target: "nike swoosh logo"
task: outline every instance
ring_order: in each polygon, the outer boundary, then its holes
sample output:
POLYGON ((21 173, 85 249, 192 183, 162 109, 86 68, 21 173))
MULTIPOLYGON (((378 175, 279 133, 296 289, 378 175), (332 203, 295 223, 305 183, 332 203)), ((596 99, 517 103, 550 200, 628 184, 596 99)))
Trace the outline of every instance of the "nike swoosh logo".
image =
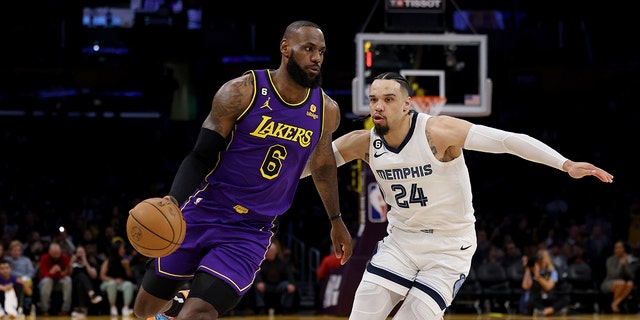
POLYGON ((460 249, 461 250, 466 250, 470 248, 472 246, 471 245, 464 247, 465 246, 461 246, 460 249))
POLYGON ((386 151, 381 153, 377 154, 379 153, 374 153, 374 158, 377 158, 381 156, 386 153, 388 152, 386 151))

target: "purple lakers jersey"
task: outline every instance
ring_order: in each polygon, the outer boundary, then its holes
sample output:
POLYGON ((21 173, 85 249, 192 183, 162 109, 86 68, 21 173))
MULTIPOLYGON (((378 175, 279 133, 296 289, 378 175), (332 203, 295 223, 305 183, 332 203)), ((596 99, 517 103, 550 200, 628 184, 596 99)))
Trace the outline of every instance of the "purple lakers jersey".
POLYGON ((205 178, 208 185, 200 194, 196 194, 194 200, 202 197, 209 201, 217 202, 216 207, 232 209, 240 215, 248 214, 259 219, 256 215, 263 215, 262 219, 271 220, 274 216, 282 214, 290 208, 302 172, 321 135, 323 127, 323 96, 321 88, 309 89, 306 99, 296 104, 291 104, 284 101, 274 86, 268 70, 247 70, 254 77, 254 95, 251 103, 237 120, 227 149, 221 152, 219 162, 212 173, 205 178))

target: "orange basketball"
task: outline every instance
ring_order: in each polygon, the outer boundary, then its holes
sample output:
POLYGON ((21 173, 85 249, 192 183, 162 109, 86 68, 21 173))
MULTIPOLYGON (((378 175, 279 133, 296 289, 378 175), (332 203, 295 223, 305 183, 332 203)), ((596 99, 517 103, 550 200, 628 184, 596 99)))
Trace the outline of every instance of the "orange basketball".
POLYGON ((126 225, 128 238, 133 247, 140 253, 150 258, 162 257, 171 254, 181 245, 186 233, 186 223, 180 209, 172 201, 161 198, 149 198, 138 203, 135 207, 130 210, 126 225))

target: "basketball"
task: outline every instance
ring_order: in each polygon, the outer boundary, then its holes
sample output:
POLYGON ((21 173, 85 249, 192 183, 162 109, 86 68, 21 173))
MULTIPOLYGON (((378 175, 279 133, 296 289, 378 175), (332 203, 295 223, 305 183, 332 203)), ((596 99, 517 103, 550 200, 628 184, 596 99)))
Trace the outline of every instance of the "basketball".
POLYGON ((180 209, 172 201, 161 198, 150 198, 142 201, 130 210, 126 225, 128 239, 132 246, 140 253, 150 258, 154 258, 166 256, 174 252, 181 245, 186 233, 186 223, 180 209))

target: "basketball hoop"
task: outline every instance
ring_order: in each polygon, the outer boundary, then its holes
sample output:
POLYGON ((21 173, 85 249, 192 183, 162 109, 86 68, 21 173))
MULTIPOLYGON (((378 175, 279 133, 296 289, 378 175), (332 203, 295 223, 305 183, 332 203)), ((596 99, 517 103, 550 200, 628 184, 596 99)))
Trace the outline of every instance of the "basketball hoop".
POLYGON ((441 113, 444 106, 447 100, 446 97, 435 96, 431 95, 425 96, 415 96, 411 97, 413 107, 415 111, 420 112, 427 113, 433 116, 435 116, 441 113))

